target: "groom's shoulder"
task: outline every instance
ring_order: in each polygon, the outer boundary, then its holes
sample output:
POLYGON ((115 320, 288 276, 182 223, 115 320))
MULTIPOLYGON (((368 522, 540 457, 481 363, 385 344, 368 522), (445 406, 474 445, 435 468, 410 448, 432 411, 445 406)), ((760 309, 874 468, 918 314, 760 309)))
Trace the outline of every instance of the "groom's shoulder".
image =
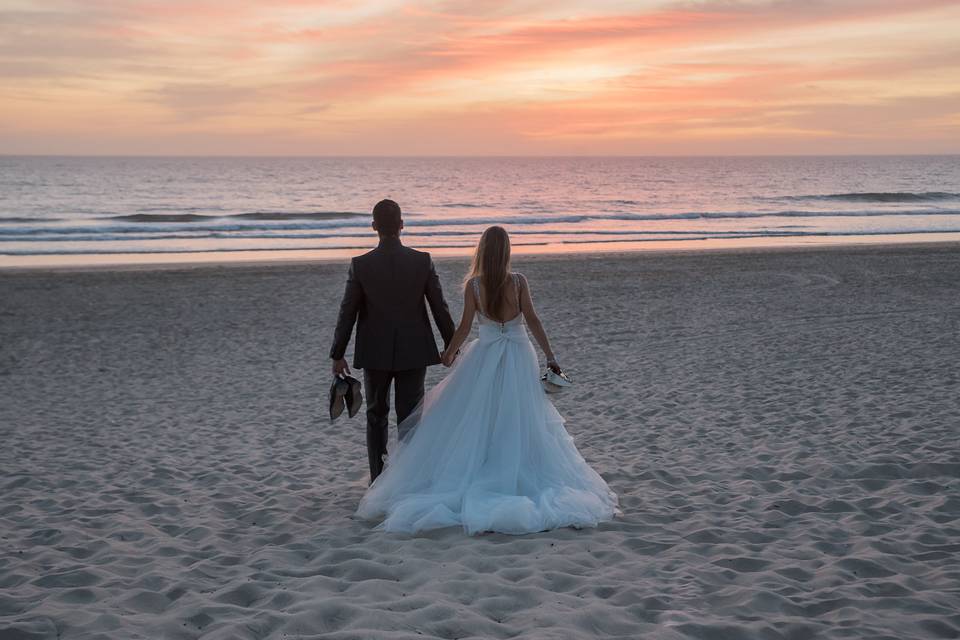
POLYGON ((404 247, 409 251, 411 255, 415 256, 422 260, 430 259, 430 255, 429 252, 424 251, 412 248, 413 247, 404 247))
MULTIPOLYGON (((400 247, 399 254, 402 257, 412 263, 424 263, 429 264, 432 260, 430 253, 405 246, 400 247)), ((352 264, 359 264, 368 263, 375 264, 381 258, 388 255, 397 255, 396 250, 387 253, 380 248, 376 248, 351 259, 352 264)))
POLYGON ((350 258, 350 271, 356 272, 359 267, 363 265, 370 254, 370 251, 368 253, 356 256, 350 258))
POLYGON ((419 264, 428 264, 432 261, 430 254, 427 252, 415 249, 404 245, 403 252, 405 255, 411 262, 419 264))

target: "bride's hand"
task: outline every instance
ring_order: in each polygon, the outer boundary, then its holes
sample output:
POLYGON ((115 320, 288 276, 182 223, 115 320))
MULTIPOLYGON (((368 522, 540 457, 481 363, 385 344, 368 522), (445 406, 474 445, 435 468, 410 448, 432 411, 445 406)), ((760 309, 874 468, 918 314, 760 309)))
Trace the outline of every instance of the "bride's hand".
POLYGON ((554 358, 547 361, 547 367, 555 373, 559 375, 563 373, 561 368, 554 358))
POLYGON ((456 358, 456 353, 447 350, 441 355, 441 360, 442 364, 446 367, 451 367, 453 363, 456 358))

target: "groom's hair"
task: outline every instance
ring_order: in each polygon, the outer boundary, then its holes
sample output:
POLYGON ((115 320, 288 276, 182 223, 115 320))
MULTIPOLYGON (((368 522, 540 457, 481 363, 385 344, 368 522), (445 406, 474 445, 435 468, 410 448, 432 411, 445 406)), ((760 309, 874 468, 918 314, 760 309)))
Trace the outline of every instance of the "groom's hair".
POLYGON ((401 210, 399 206, 395 201, 388 199, 380 200, 374 207, 373 212, 373 218, 376 229, 379 234, 389 236, 397 235, 401 227, 401 210))

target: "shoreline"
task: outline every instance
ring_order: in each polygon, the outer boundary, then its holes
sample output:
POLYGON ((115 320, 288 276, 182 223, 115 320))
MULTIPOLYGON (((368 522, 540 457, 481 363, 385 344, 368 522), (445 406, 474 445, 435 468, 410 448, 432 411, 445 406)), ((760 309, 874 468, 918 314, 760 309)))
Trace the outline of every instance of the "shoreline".
MULTIPOLYGON (((704 241, 666 241, 650 246, 622 243, 632 245, 588 250, 558 250, 554 247, 522 247, 513 249, 512 255, 523 260, 578 260, 648 254, 667 255, 723 254, 734 255, 806 252, 824 252, 903 249, 947 248, 960 249, 960 233, 944 233, 948 238, 931 238, 931 234, 901 242, 889 241, 887 235, 858 235, 855 240, 844 237, 838 242, 765 242, 766 238, 709 241, 711 246, 706 246, 704 241)), ((375 247, 372 243, 370 248, 348 254, 316 256, 314 250, 199 253, 139 254, 143 261, 52 263, 38 260, 39 264, 3 264, 3 258, 12 256, 0 256, 0 276, 22 273, 50 273, 155 271, 294 266, 318 264, 345 264, 353 257, 375 247), (243 259, 229 259, 225 254, 251 253, 261 257, 247 256, 243 259), (203 254, 211 259, 196 259, 203 254)), ((472 251, 428 249, 424 249, 438 262, 457 262, 471 259, 472 251)), ((120 257, 129 260, 132 254, 97 254, 96 258, 114 259, 120 257)), ((42 259, 79 257, 75 255, 18 256, 42 259)))

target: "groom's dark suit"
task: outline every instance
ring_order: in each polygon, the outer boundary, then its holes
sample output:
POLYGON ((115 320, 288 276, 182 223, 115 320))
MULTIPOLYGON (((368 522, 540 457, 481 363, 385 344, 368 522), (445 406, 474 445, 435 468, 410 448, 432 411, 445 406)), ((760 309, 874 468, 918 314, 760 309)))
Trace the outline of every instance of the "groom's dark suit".
POLYGON ((386 452, 390 383, 394 383, 398 425, 416 408, 423 396, 426 367, 440 362, 440 357, 424 303, 425 297, 446 346, 454 334, 454 326, 430 255, 404 246, 398 237, 381 238, 378 248, 352 260, 330 353, 332 359, 343 358, 355 322, 357 326, 353 367, 363 369, 367 408, 367 441, 371 481, 379 475, 383 467, 382 457, 386 452))

